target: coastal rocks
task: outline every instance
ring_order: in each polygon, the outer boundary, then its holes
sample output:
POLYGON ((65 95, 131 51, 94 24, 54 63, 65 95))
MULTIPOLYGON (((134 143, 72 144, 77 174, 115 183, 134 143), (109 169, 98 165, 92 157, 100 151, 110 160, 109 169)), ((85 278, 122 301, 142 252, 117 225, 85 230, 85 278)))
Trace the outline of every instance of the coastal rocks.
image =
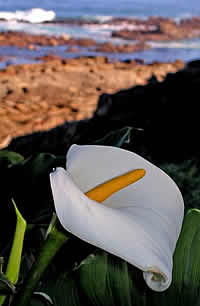
POLYGON ((121 89, 140 84, 146 84, 148 79, 154 75, 158 80, 162 80, 168 72, 175 72, 183 67, 183 62, 167 63, 153 63, 152 65, 136 64, 132 61, 118 62, 110 63, 107 57, 93 57, 63 60, 53 56, 46 59, 45 63, 14 66, 10 66, 0 72, 0 140, 1 148, 10 139, 18 136, 51 129, 66 122, 76 121, 91 118, 96 108, 97 102, 100 94, 104 92, 111 94, 121 89))
MULTIPOLYGON (((5 32, 0 34, 0 46, 14 46, 22 48, 27 48, 30 50, 37 50, 41 46, 50 46, 54 47, 58 46, 63 45, 67 46, 66 52, 72 53, 76 53, 85 50, 98 52, 111 53, 130 53, 137 52, 143 50, 151 49, 150 46, 143 42, 132 44, 119 44, 119 45, 109 42, 99 43, 92 39, 86 38, 81 38, 79 39, 67 36, 68 35, 62 35, 59 37, 40 35, 34 35, 26 33, 18 32, 5 32)), ((45 61, 49 55, 43 57, 45 61)))
POLYGON ((0 35, 0 46, 15 46, 20 48, 24 48, 26 47, 32 50, 37 46, 52 46, 65 45, 68 40, 68 37, 63 36, 63 35, 59 37, 56 36, 36 35, 31 34, 23 32, 18 32, 9 31, 5 32, 1 32, 0 35))
POLYGON ((177 23, 173 20, 168 18, 155 17, 151 17, 143 22, 144 27, 141 28, 141 23, 134 29, 130 30, 129 27, 118 30, 112 32, 112 37, 121 38, 130 40, 149 41, 167 41, 180 40, 198 37, 200 37, 200 18, 182 19, 181 23, 177 23))
POLYGON ((48 61, 53 61, 51 60, 56 61, 54 60, 59 61, 62 59, 60 57, 54 54, 49 54, 44 56, 38 57, 37 57, 34 59, 41 61, 47 62, 48 61))
MULTIPOLYGON (((200 37, 200 17, 195 17, 188 19, 187 18, 183 19, 179 22, 175 22, 173 19, 160 17, 150 17, 146 20, 134 18, 114 18, 108 21, 102 22, 82 20, 70 19, 63 21, 55 21, 54 23, 63 23, 68 24, 71 26, 85 26, 90 28, 97 27, 97 31, 102 29, 106 29, 111 37, 137 41, 138 45, 138 50, 142 50, 146 49, 146 44, 142 45, 141 42, 152 41, 169 41, 189 39, 200 37)), ((75 38, 71 37, 67 34, 57 36, 35 35, 23 32, 18 32, 8 31, 0 33, 0 46, 14 46, 22 48, 26 48, 33 50, 40 46, 52 46, 54 47, 64 45, 69 47, 88 48, 86 49, 93 48, 97 50, 110 50, 104 52, 117 52, 117 46, 112 42, 112 47, 110 42, 100 44, 93 39, 89 38, 75 38)), ((128 48, 124 43, 123 47, 119 47, 119 52, 123 52, 128 48)), ((133 52, 135 51, 133 44, 130 48, 134 51, 128 51, 129 52, 133 52)))
POLYGON ((77 40, 77 45, 81 47, 89 47, 94 46, 96 45, 96 41, 92 39, 86 39, 82 38, 82 39, 77 40))
POLYGON ((123 44, 115 45, 111 43, 107 42, 105 43, 99 44, 93 51, 99 52, 110 53, 131 53, 140 51, 144 50, 148 50, 152 48, 147 44, 142 42, 141 42, 134 44, 123 44))

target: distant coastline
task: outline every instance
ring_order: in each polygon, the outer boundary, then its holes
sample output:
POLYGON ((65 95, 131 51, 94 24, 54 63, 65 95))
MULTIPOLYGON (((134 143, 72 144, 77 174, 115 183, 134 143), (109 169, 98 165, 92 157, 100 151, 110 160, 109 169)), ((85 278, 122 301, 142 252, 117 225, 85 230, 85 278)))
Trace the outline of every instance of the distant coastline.
POLYGON ((138 60, 148 63, 155 61, 173 61, 179 59, 188 61, 199 58, 198 50, 200 49, 200 17, 184 17, 178 20, 171 18, 161 17, 132 18, 129 16, 125 17, 103 16, 97 15, 79 18, 72 17, 58 18, 55 12, 51 10, 37 9, 23 11, 0 11, 0 68, 13 64, 33 63, 38 61, 39 58, 58 56, 64 58, 71 58, 81 56, 107 56, 111 61, 116 60, 138 60))

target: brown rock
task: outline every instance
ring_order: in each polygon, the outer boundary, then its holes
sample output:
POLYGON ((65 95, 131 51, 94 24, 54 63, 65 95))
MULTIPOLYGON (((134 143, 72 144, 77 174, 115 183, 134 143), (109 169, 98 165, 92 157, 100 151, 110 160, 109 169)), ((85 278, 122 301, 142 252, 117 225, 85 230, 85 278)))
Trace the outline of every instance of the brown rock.
POLYGON ((97 48, 96 49, 92 49, 95 50, 97 52, 114 53, 131 53, 136 52, 147 49, 151 49, 151 47, 145 43, 143 42, 138 42, 140 43, 132 44, 125 44, 115 45, 111 43, 107 43, 99 44, 97 48))
POLYGON ((142 26, 141 30, 139 27, 134 30, 124 29, 117 31, 113 31, 112 36, 130 40, 134 40, 147 41, 149 40, 154 41, 162 41, 179 40, 189 38, 200 37, 200 17, 194 17, 190 19, 183 19, 180 24, 169 18, 155 17, 151 17, 147 20, 139 23, 135 21, 135 25, 142 26))
POLYGON ((99 44, 99 45, 95 50, 98 52, 108 52, 110 53, 117 52, 117 50, 116 46, 109 42, 104 42, 106 43, 99 44))
POLYGON ((0 143, 4 145, 6 137, 14 137, 41 130, 48 130, 65 121, 78 120, 86 119, 92 116, 96 106, 100 92, 104 92, 113 93, 118 90, 139 84, 144 84, 150 79, 153 74, 161 81, 168 72, 174 72, 181 68, 182 63, 157 63, 153 65, 146 65, 142 64, 136 65, 124 62, 119 62, 111 63, 107 57, 98 56, 85 58, 69 59, 64 66, 61 60, 50 60, 43 63, 14 66, 9 67, 0 72, 0 111, 1 115, 0 126, 0 143))
POLYGON ((37 60, 44 61, 46 61, 59 60, 60 62, 61 58, 60 57, 54 54, 47 54, 47 55, 39 57, 34 58, 37 60))
POLYGON ((87 39, 81 38, 83 39, 79 39, 77 42, 78 46, 83 47, 88 47, 95 46, 96 45, 96 41, 92 39, 87 39))

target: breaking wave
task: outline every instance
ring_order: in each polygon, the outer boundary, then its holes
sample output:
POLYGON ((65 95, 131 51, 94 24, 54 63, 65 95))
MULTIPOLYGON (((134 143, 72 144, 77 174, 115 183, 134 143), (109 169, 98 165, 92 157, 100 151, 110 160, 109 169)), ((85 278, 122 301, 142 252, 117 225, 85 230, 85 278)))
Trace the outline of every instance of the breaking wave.
POLYGON ((114 18, 114 16, 100 15, 85 15, 80 17, 82 20, 91 21, 102 23, 110 21, 114 18))
POLYGON ((23 11, 17 11, 13 12, 7 11, 0 11, 0 19, 6 21, 15 21, 33 23, 42 23, 48 21, 52 21, 56 16, 55 12, 51 10, 46 10, 39 8, 32 8, 34 9, 23 11))

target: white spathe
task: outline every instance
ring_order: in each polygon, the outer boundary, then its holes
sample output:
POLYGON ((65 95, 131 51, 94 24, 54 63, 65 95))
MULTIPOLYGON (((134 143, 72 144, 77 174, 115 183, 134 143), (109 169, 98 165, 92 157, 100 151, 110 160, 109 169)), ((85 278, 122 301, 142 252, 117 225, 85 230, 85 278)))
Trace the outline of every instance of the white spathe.
POLYGON ((61 223, 66 230, 83 240, 123 259, 142 270, 145 281, 152 290, 162 291, 168 288, 171 282, 173 261, 172 257, 181 228, 184 214, 184 205, 181 193, 172 179, 160 169, 135 153, 114 147, 89 145, 80 146, 72 145, 68 151, 66 170, 58 167, 55 172, 51 173, 50 177, 56 212, 61 223), (146 175, 135 183, 117 192, 100 204, 88 198, 84 193, 100 184, 124 173, 139 168, 146 169, 146 175))

